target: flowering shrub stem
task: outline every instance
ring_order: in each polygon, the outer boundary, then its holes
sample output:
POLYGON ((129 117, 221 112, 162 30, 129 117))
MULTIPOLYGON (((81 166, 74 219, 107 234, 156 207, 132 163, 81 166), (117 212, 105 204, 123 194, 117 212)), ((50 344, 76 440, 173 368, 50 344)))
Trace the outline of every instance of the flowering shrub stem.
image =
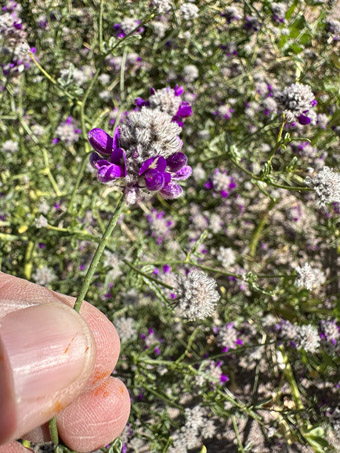
POLYGON ((77 190, 78 190, 81 180, 87 164, 88 160, 88 155, 86 154, 83 158, 83 159, 80 166, 75 184, 73 188, 70 201, 68 206, 68 210, 71 214, 73 211, 73 206, 77 190))
POLYGON ((279 132, 276 144, 276 147, 273 148, 267 162, 269 164, 267 165, 271 165, 272 159, 280 144, 282 137, 283 130, 286 123, 285 116, 283 113, 283 119, 279 132))
POLYGON ((238 446, 238 451, 242 453, 246 452, 245 451, 243 447, 241 439, 239 433, 235 417, 234 415, 231 415, 231 418, 232 422, 236 437, 238 446))
POLYGON ((49 421, 49 430, 52 442, 57 446, 59 443, 59 439, 57 427, 56 416, 49 421))
MULTIPOLYGON (((41 149, 43 159, 45 166, 43 170, 44 174, 47 176, 56 195, 59 197, 61 196, 61 193, 56 181, 55 180, 49 166, 49 163, 48 154, 45 148, 38 147, 41 149)), ((31 138, 35 144, 39 145, 39 141, 26 123, 20 115, 19 120, 21 125, 31 138)))
POLYGON ((127 260, 123 260, 124 263, 126 264, 133 270, 138 274, 147 278, 147 279, 152 281, 168 289, 172 290, 173 288, 173 287, 165 283, 160 280, 153 277, 151 275, 144 272, 140 270, 128 261, 127 260))
POLYGON ((125 72, 126 60, 127 59, 128 47, 125 47, 123 53, 123 54, 120 71, 120 99, 122 103, 124 102, 125 98, 125 89, 124 91, 125 80, 124 76, 125 72))
POLYGON ((35 249, 36 243, 33 241, 29 241, 26 249, 25 258, 24 271, 24 275, 27 280, 30 280, 31 278, 33 263, 33 258, 35 253, 35 249))
POLYGON ((85 124, 85 108, 87 100, 93 88, 93 87, 97 80, 100 74, 101 69, 102 69, 101 65, 99 65, 88 87, 82 100, 80 109, 81 119, 81 124, 82 132, 83 136, 86 141, 86 147, 88 146, 87 141, 87 130, 85 124))
POLYGON ((35 58, 33 54, 30 51, 29 55, 31 59, 32 59, 34 63, 38 68, 44 75, 44 76, 60 89, 61 89, 66 96, 72 100, 74 99, 72 95, 65 90, 61 85, 58 85, 54 78, 49 74, 47 72, 38 62, 35 58))
POLYGON ((103 50, 103 5, 104 1, 102 0, 100 1, 99 20, 99 47, 101 54, 103 50))
POLYGON ((262 214, 261 219, 256 228, 255 229, 250 242, 250 255, 253 259, 255 257, 256 253, 257 246, 262 234, 262 232, 266 224, 268 217, 269 213, 276 203, 275 201, 271 201, 266 212, 262 214))
POLYGON ((78 296, 75 303, 74 308, 77 312, 79 312, 83 301, 85 297, 92 280, 92 278, 98 265, 107 243, 116 225, 120 215, 123 209, 125 204, 123 195, 121 196, 116 207, 116 209, 102 238, 100 242, 90 265, 86 275, 82 286, 78 296))

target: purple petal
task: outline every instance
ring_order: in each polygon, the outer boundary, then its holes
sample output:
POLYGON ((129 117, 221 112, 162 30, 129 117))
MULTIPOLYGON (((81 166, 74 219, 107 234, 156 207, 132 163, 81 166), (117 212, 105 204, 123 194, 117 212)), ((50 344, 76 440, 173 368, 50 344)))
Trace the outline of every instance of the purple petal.
POLYGON ((177 112, 176 116, 180 116, 180 117, 184 118, 192 116, 193 112, 192 113, 192 108, 189 102, 183 101, 182 101, 177 112))
POLYGON ((306 125, 311 123, 311 119, 309 117, 302 114, 301 115, 297 117, 299 123, 303 125, 306 125))
POLYGON ((164 172, 165 181, 165 185, 169 184, 172 178, 172 175, 170 173, 166 172, 164 172))
POLYGON ((181 196, 183 192, 183 191, 182 187, 175 183, 170 182, 168 185, 164 186, 160 192, 160 193, 164 199, 175 199, 181 196))
POLYGON ((135 100, 135 105, 140 108, 145 105, 145 100, 143 98, 139 97, 138 96, 135 100))
POLYGON ((180 152, 176 152, 170 156, 166 159, 167 165, 170 171, 175 172, 179 170, 186 165, 187 161, 187 157, 184 153, 180 152))
POLYGON ((185 166, 182 168, 173 175, 172 178, 174 180, 185 180, 189 178, 191 176, 192 172, 192 168, 189 166, 185 166))
POLYGON ((88 138, 91 145, 97 152, 103 155, 110 155, 113 149, 113 138, 107 134, 104 130, 97 128, 91 130, 88 134, 88 138))
POLYGON ((117 126, 114 131, 113 138, 113 149, 115 149, 119 148, 119 144, 120 130, 118 126, 117 126))
POLYGON ((184 126, 184 122, 182 121, 180 116, 176 115, 172 118, 172 121, 176 123, 177 123, 179 127, 183 127, 184 126))
POLYGON ((126 156, 125 151, 121 148, 116 148, 112 153, 110 159, 112 163, 117 165, 122 169, 122 173, 124 177, 125 177, 127 173, 126 168, 126 156))
POLYGON ((122 176, 122 169, 116 165, 115 164, 111 164, 108 166, 104 166, 99 169, 97 175, 99 181, 105 183, 109 182, 113 180, 122 176))
POLYGON ((157 157, 152 157, 143 162, 143 163, 140 169, 139 174, 140 175, 144 174, 149 168, 151 169, 155 169, 161 172, 164 172, 167 164, 165 159, 161 156, 155 156, 157 157))
POLYGON ((149 169, 151 170, 148 170, 144 177, 146 186, 149 190, 153 191, 157 191, 159 190, 164 186, 165 182, 165 174, 154 169, 149 169))
POLYGON ((100 161, 102 159, 98 154, 93 152, 93 154, 92 152, 89 159, 92 167, 97 169, 100 168, 100 165, 98 165, 98 161, 100 161))
POLYGON ((180 96, 183 92, 184 90, 183 86, 178 86, 177 83, 174 89, 175 95, 176 96, 180 96))

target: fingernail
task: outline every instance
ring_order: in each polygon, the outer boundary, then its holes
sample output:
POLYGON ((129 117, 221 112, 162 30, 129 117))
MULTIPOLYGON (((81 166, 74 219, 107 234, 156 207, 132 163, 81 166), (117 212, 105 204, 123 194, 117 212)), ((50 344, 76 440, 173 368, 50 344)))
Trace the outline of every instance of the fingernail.
POLYGON ((1 337, 12 368, 17 416, 17 429, 16 436, 21 435, 53 417, 58 412, 65 407, 78 395, 85 386, 94 364, 95 350, 94 340, 89 329, 78 313, 71 308, 61 303, 51 303, 34 306, 8 314, 1 320, 0 327, 1 337))

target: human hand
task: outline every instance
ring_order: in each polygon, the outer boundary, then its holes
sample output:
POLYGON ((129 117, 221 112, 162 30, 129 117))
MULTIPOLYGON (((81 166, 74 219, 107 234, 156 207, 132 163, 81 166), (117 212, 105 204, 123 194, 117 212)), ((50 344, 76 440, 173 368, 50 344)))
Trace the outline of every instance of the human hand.
POLYGON ((118 359, 120 346, 118 335, 110 321, 97 309, 84 301, 79 315, 72 309, 75 299, 55 292, 21 279, 0 272, 0 446, 0 453, 21 453, 29 451, 13 439, 23 438, 36 442, 50 441, 47 421, 57 414, 58 432, 63 441, 69 448, 82 452, 92 451, 110 442, 120 434, 129 418, 130 402, 128 391, 121 381, 110 376, 118 359))

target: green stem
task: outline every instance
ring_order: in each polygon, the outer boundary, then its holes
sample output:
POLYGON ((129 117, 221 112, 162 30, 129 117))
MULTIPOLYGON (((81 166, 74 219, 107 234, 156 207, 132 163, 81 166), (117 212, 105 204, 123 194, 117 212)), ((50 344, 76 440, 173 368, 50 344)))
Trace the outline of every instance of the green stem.
POLYGON ((272 165, 271 164, 272 159, 280 144, 282 137, 283 130, 286 123, 285 116, 285 114, 283 114, 283 119, 279 132, 277 140, 276 145, 271 152, 267 162, 268 165, 272 165))
POLYGON ((52 441, 56 446, 59 444, 59 439, 57 427, 56 416, 49 421, 49 430, 52 441))
MULTIPOLYGON (((47 149, 40 147, 41 150, 44 162, 45 168, 43 171, 47 176, 56 195, 59 197, 61 196, 61 192, 57 184, 49 167, 49 161, 48 154, 46 150, 47 149)), ((28 134, 36 145, 39 145, 39 141, 38 139, 20 115, 19 119, 20 123, 24 129, 28 134)))
POLYGON ((96 251, 88 270, 78 296, 75 303, 74 308, 77 312, 79 312, 83 301, 86 295, 96 269, 110 237, 116 225, 120 215, 125 205, 124 195, 121 195, 117 205, 115 211, 99 244, 96 251))
POLYGON ((289 186, 278 184, 273 182, 269 180, 265 180, 258 176, 254 174, 238 163, 235 159, 231 158, 232 163, 239 169, 253 179, 259 181, 265 182, 265 183, 274 187, 281 188, 292 191, 313 191, 313 189, 306 187, 300 186, 302 187, 289 186))
POLYGON ((127 54, 128 47, 126 46, 124 49, 123 54, 120 71, 120 97, 121 103, 124 103, 125 97, 124 85, 125 83, 125 69, 127 54))
POLYGON ((31 278, 33 264, 34 250, 35 244, 33 241, 29 241, 26 249, 25 258, 24 271, 24 275, 27 280, 30 280, 31 278))
POLYGON ((86 154, 83 158, 83 159, 80 166, 75 184, 73 188, 70 201, 68 206, 68 210, 71 214, 73 211, 73 206, 77 190, 78 190, 80 183, 86 167, 88 160, 88 154, 86 154))
POLYGON ((274 118, 270 123, 266 124, 258 129, 254 132, 250 134, 247 135, 244 139, 239 142, 235 143, 238 148, 242 146, 246 143, 251 139, 252 139, 258 134, 263 131, 264 132, 268 130, 272 130, 276 128, 280 123, 276 123, 276 119, 278 118, 274 118))
POLYGON ((123 262, 126 264, 133 270, 138 274, 162 286, 167 288, 168 289, 173 290, 173 287, 165 283, 160 280, 153 277, 151 275, 144 272, 140 270, 131 263, 128 261, 124 259, 123 262))
POLYGON ((49 80, 54 84, 58 83, 57 82, 47 72, 38 62, 35 58, 33 54, 30 51, 29 55, 31 59, 32 59, 34 63, 38 68, 45 76, 48 80, 49 80))
POLYGON ((66 96, 70 99, 73 100, 73 96, 65 90, 62 86, 57 84, 56 80, 49 74, 47 72, 37 61, 32 53, 29 53, 30 58, 32 59, 34 63, 46 78, 49 80, 60 89, 61 89, 66 96))
POLYGON ((96 71, 96 72, 91 81, 85 93, 83 100, 82 100, 80 109, 81 119, 82 134, 87 144, 87 135, 85 121, 85 108, 87 100, 93 88, 93 87, 97 80, 100 74, 102 68, 101 64, 96 71))
POLYGON ((244 453, 245 451, 243 447, 241 439, 239 433, 237 425, 235 416, 233 414, 231 417, 232 422, 236 437, 238 445, 238 448, 239 452, 244 453))
POLYGON ((291 366, 289 362, 288 357, 282 345, 278 348, 281 352, 284 361, 285 367, 283 372, 289 384, 292 394, 294 400, 298 410, 303 410, 304 406, 302 402, 298 387, 295 380, 291 366))
POLYGON ((188 343, 186 349, 182 355, 176 360, 176 364, 181 362, 186 356, 190 350, 193 343, 197 334, 198 334, 201 329, 201 327, 196 327, 195 329, 189 338, 188 343))
POLYGON ((100 1, 99 21, 99 47, 101 53, 103 50, 103 2, 104 4, 103 0, 100 1))
POLYGON ((275 201, 271 201, 269 204, 268 210, 264 213, 262 214, 261 219, 259 223, 255 229, 250 242, 250 253, 249 253, 252 258, 254 258, 256 254, 256 249, 264 228, 266 224, 270 210, 274 207, 275 203, 275 201))

